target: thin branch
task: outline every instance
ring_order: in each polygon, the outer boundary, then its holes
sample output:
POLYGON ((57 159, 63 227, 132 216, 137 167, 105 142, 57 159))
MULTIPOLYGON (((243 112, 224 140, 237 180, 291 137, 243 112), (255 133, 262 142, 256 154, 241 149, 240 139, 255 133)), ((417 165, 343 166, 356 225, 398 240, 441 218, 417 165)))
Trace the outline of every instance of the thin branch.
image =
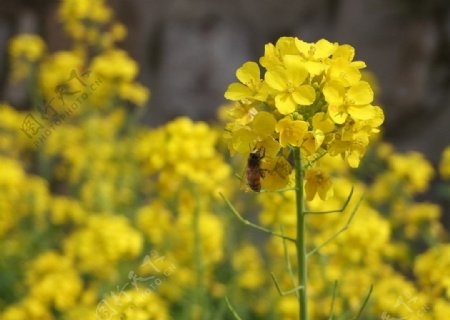
POLYGON ((237 313, 231 304, 227 296, 225 296, 225 300, 228 308, 232 314, 235 319, 238 320, 242 320, 242 319, 237 313))
POLYGON ((231 211, 242 223, 246 225, 267 233, 272 235, 295 243, 295 239, 276 232, 267 228, 260 226, 249 221, 243 218, 229 201, 222 193, 219 193, 231 211))
POLYGON ((338 212, 342 212, 345 210, 349 203, 353 195, 354 189, 354 187, 352 187, 352 188, 346 200, 346 201, 340 209, 329 210, 323 211, 306 211, 303 213, 308 214, 325 214, 338 212))
POLYGON ((307 162, 303 167, 302 170, 305 170, 311 167, 312 167, 313 164, 319 160, 324 156, 325 156, 327 152, 325 150, 324 152, 320 154, 320 155, 316 157, 312 160, 307 162))
POLYGON ((304 287, 303 286, 299 286, 295 288, 286 291, 282 291, 280 286, 273 272, 271 272, 271 276, 274 282, 278 292, 281 295, 279 296, 283 296, 291 294, 295 292, 298 293, 299 290, 303 290, 304 287))
POLYGON ((334 283, 333 293, 331 305, 330 310, 330 315, 329 320, 333 320, 334 316, 334 308, 336 296, 337 286, 338 286, 338 282, 337 279, 334 283))
MULTIPOLYGON (((287 243, 285 239, 282 239, 283 242, 284 254, 289 275, 290 275, 291 282, 294 287, 296 286, 294 272, 293 274, 292 266, 289 255, 287 243)), ((281 228, 281 234, 284 235, 284 229, 282 225, 281 228)), ((299 294, 298 291, 295 292, 298 298, 299 294)))
POLYGON ((331 237, 315 248, 308 253, 307 252, 307 257, 308 257, 313 254, 332 241, 336 238, 343 232, 348 229, 348 228, 352 221, 355 215, 358 210, 361 203, 364 197, 364 194, 359 200, 352 212, 348 220, 344 226, 331 237))
POLYGON ((354 319, 355 320, 356 320, 360 319, 361 315, 363 312, 368 302, 373 290, 373 284, 371 284, 369 291, 359 311, 357 315, 354 319))

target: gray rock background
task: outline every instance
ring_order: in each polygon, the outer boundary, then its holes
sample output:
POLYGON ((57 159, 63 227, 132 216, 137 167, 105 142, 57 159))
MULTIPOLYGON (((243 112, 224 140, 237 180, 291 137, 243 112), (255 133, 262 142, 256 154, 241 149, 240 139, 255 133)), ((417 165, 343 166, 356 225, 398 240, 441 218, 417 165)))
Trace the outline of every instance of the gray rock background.
MULTIPOLYGON (((386 113, 385 138, 395 143, 400 150, 420 150, 436 163, 444 146, 450 143, 450 0, 328 0, 306 1, 282 0, 158 0, 110 0, 118 19, 128 27, 129 35, 122 45, 141 65, 140 80, 152 90, 152 98, 143 121, 151 125, 160 124, 179 115, 188 115, 195 119, 214 120, 217 106, 224 102, 223 94, 228 84, 235 80, 234 71, 245 61, 258 59, 263 53, 264 44, 284 35, 297 36, 306 41, 315 41, 323 37, 330 40, 353 45, 356 49, 358 58, 365 61, 378 78, 381 91, 379 101, 386 113)), ((9 37, 22 32, 37 32, 45 38, 51 50, 67 48, 70 44, 63 34, 55 13, 58 2, 54 0, 33 1, 0 0, 0 44, 3 49, 0 55, 0 100, 7 100, 19 107, 26 108, 22 92, 9 88, 6 79, 8 68, 6 47, 9 37)))

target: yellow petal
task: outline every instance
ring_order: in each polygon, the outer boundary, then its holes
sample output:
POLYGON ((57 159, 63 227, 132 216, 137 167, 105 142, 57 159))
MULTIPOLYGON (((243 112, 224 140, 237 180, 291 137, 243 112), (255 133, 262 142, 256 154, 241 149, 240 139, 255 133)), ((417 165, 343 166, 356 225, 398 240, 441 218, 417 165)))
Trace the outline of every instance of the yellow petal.
POLYGON ((372 127, 379 127, 384 121, 384 114, 382 109, 378 106, 373 106, 374 110, 374 114, 375 114, 371 122, 372 127))
POLYGON ((337 105, 329 105, 328 109, 328 113, 331 119, 337 124, 343 124, 347 118, 348 115, 342 107, 337 105))
POLYGON ((254 119, 252 123, 252 126, 255 132, 263 136, 268 136, 272 134, 275 130, 276 123, 277 123, 275 118, 271 113, 262 111, 257 114, 254 119))
POLYGON ((232 145, 233 149, 242 154, 247 154, 251 151, 251 147, 257 137, 256 133, 252 131, 248 128, 243 128, 236 130, 232 135, 232 145))
POLYGON ((282 93, 275 96, 275 105, 277 109, 280 113, 284 115, 289 114, 295 111, 296 107, 296 104, 289 94, 283 93, 282 93))
POLYGON ((305 187, 306 199, 307 201, 311 201, 314 197, 317 191, 317 184, 313 181, 306 180, 305 187))
POLYGON ((302 85, 293 92, 292 95, 294 101, 301 105, 311 105, 315 100, 315 91, 313 87, 309 85, 302 85))
POLYGON ((362 105, 370 104, 373 100, 373 91, 368 83, 364 81, 360 81, 360 82, 353 86, 348 89, 346 96, 347 99, 351 104, 362 105))
POLYGON ((301 54, 306 57, 309 56, 311 47, 312 47, 312 44, 310 43, 305 42, 296 38, 295 41, 295 43, 296 47, 301 54))
POLYGON ((308 75, 308 71, 305 67, 303 60, 297 55, 287 55, 284 57, 284 61, 286 68, 286 78, 292 85, 296 86, 302 84, 305 80, 308 75))
POLYGON ((324 39, 320 39, 316 44, 315 47, 316 47, 314 55, 315 60, 316 59, 323 59, 328 57, 332 55, 336 49, 336 45, 324 39))
POLYGON ((236 101, 252 97, 252 91, 246 86, 240 83, 233 83, 231 84, 230 84, 227 90, 224 95, 225 98, 229 100, 236 101))
POLYGON ((326 69, 326 65, 323 63, 319 62, 307 61, 306 63, 305 61, 305 66, 308 72, 313 76, 319 75, 320 74, 326 69))
POLYGON ((355 50, 352 46, 348 45, 340 45, 336 50, 333 55, 333 58, 337 58, 339 57, 343 58, 347 61, 349 62, 353 60, 355 54, 355 50))
POLYGON ((361 157, 359 153, 354 151, 350 153, 347 158, 347 161, 350 167, 355 168, 357 168, 359 165, 360 161, 360 157, 361 157))
POLYGON ((330 104, 337 105, 341 105, 343 104, 344 94, 344 89, 342 86, 335 82, 330 82, 325 85, 323 89, 323 93, 326 101, 330 104))
POLYGON ((312 123, 314 129, 319 130, 325 133, 327 133, 333 131, 335 127, 333 121, 323 112, 319 112, 313 116, 312 123))
POLYGON ((364 106, 349 106, 348 108, 348 112, 354 120, 369 120, 375 117, 375 111, 372 105, 366 105, 364 106))
POLYGON ((254 62, 245 62, 236 72, 236 77, 244 84, 248 85, 252 83, 258 83, 260 80, 260 70, 258 64, 254 62))
POLYGON ((283 75, 278 71, 267 71, 265 75, 265 81, 269 87, 270 87, 278 91, 284 91, 287 89, 287 85, 283 75))

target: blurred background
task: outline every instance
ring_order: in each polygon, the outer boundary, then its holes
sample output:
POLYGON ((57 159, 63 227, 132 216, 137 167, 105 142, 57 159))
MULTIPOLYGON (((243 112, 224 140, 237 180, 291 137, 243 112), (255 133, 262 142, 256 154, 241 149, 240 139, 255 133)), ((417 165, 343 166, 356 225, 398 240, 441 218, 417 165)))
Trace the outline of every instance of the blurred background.
MULTIPOLYGON (((297 36, 306 41, 316 41, 322 37, 341 43, 348 43, 356 48, 357 58, 367 62, 368 68, 375 75, 380 89, 379 103, 386 112, 385 138, 394 143, 399 150, 417 150, 425 153, 433 163, 437 163, 441 152, 450 139, 450 2, 445 0, 422 1, 418 0, 329 0, 307 1, 281 0, 235 0, 221 1, 201 0, 179 1, 112 0, 108 2, 113 8, 117 19, 126 25, 129 34, 121 45, 140 65, 140 81, 152 90, 152 96, 143 121, 152 125, 161 124, 180 115, 187 115, 196 120, 215 120, 217 107, 224 103, 223 94, 228 84, 235 79, 234 71, 245 61, 258 59, 263 53, 265 43, 273 41, 283 35, 297 36)), ((25 99, 25 88, 9 85, 7 79, 8 67, 7 42, 13 36, 24 32, 41 34, 51 51, 70 48, 70 41, 64 33, 57 16, 58 1, 2 0, 0 7, 0 44, 3 49, 0 58, 0 99, 26 110, 30 107, 25 99)))

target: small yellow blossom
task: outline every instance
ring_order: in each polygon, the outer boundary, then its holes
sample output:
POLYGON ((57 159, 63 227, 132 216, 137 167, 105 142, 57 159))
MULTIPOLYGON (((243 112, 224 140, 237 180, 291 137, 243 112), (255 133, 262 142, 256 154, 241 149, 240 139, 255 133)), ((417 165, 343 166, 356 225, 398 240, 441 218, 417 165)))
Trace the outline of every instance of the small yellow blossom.
POLYGON ((336 124, 343 124, 349 115, 356 120, 368 120, 372 118, 375 112, 373 108, 370 104, 373 100, 373 92, 370 86, 367 82, 361 81, 348 89, 336 82, 330 82, 325 85, 323 90, 325 98, 329 105, 328 112, 330 116, 336 124))
POLYGON ((39 36, 30 34, 22 34, 15 37, 10 41, 9 48, 9 54, 15 59, 19 58, 23 58, 29 61, 36 61, 42 57, 46 47, 44 42, 39 36))
POLYGON ((417 152, 410 152, 403 155, 399 154, 395 154, 388 159, 389 165, 397 177, 401 179, 405 179, 407 190, 413 192, 422 192, 426 190, 431 179, 434 175, 434 170, 430 163, 425 159, 423 155, 417 152))
POLYGON ((314 88, 310 85, 304 83, 308 76, 308 72, 299 58, 294 56, 286 56, 284 60, 287 69, 276 69, 267 71, 265 75, 265 80, 267 84, 274 92, 275 105, 279 112, 284 115, 292 113, 296 110, 297 105, 311 105, 314 101, 316 96, 314 88))
POLYGON ((31 72, 36 69, 36 62, 42 58, 46 48, 44 41, 39 36, 30 34, 23 34, 15 37, 10 41, 9 48, 9 53, 11 61, 11 67, 12 73, 11 77, 13 81, 18 81, 27 77, 31 76, 31 72))
POLYGON ((240 100, 251 98, 262 101, 266 99, 268 94, 266 86, 260 77, 260 70, 258 65, 254 62, 247 62, 240 67, 236 72, 236 76, 242 83, 232 83, 228 88, 225 94, 225 98, 235 101, 240 100))
POLYGON ((315 168, 308 169, 305 174, 305 184, 306 200, 311 201, 317 193, 322 200, 326 200, 329 197, 333 195, 332 183, 330 177, 322 170, 318 167, 313 167, 315 168))
POLYGON ((301 146, 303 142, 303 139, 308 129, 308 123, 304 121, 298 120, 293 120, 289 117, 285 117, 278 122, 276 126, 276 130, 280 133, 280 145, 284 147, 289 145, 296 146, 301 146))

